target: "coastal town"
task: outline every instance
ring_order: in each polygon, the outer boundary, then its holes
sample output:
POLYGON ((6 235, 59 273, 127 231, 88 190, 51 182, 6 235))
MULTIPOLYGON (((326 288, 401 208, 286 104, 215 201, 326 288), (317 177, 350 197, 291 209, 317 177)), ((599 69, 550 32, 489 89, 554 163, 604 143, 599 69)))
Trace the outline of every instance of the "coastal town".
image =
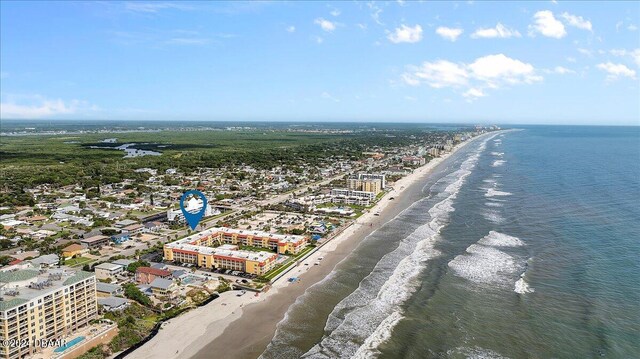
MULTIPOLYGON (((472 138, 498 128, 494 126, 476 126, 450 131, 436 131, 407 135, 402 145, 381 146, 368 144, 354 156, 342 156, 331 153, 312 163, 302 155, 294 163, 266 168, 247 162, 235 166, 199 167, 187 172, 177 167, 141 166, 132 170, 129 179, 90 186, 80 184, 40 183, 23 190, 28 203, 2 203, 0 207, 0 319, 1 358, 98 358, 136 356, 166 323, 203 307, 230 300, 240 306, 265 296, 279 286, 295 286, 300 279, 299 274, 323 265, 323 254, 357 226, 374 226, 381 210, 403 192, 408 177, 416 176, 472 138), (184 204, 187 210, 202 210, 203 218, 193 230, 188 226, 179 205, 183 192, 196 189, 207 197, 207 204, 193 198, 184 204)), ((117 133, 100 132, 104 144, 115 149, 123 149, 117 133)), ((121 161, 151 153, 131 151, 121 161)))

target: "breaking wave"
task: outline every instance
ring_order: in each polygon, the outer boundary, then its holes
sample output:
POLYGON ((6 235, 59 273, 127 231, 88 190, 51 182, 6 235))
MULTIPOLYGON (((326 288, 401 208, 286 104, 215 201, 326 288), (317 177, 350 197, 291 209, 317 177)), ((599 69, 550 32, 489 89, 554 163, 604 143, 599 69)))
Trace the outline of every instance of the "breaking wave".
POLYGON ((486 193, 485 196, 485 197, 504 196, 508 196, 512 195, 512 193, 503 191, 500 191, 493 188, 488 188, 486 193))
POLYGON ((505 252, 499 249, 506 247, 519 247, 525 245, 519 238, 494 231, 491 231, 489 234, 467 248, 465 254, 459 255, 449 262, 448 266, 453 269, 456 275, 476 283, 485 284, 500 284, 513 283, 510 278, 524 266, 524 261, 505 252))
POLYGON ((460 169, 445 178, 452 181, 438 197, 444 198, 428 211, 430 220, 401 241, 398 248, 382 257, 370 274, 360 282, 359 287, 336 306, 328 317, 325 329, 328 334, 316 345, 303 355, 304 358, 370 358, 379 354, 377 347, 391 336, 393 329, 403 318, 401 306, 411 295, 419 285, 417 278, 425 266, 426 261, 440 255, 433 247, 439 237, 439 232, 448 222, 450 213, 454 211, 453 202, 465 180, 477 163, 480 154, 486 147, 487 138, 472 155, 461 164, 460 169))

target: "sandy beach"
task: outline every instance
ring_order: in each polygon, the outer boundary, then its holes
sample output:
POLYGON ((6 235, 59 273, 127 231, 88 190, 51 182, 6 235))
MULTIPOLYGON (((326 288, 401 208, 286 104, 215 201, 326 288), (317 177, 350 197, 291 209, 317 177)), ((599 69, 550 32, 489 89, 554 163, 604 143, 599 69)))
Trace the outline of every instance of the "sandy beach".
POLYGON ((212 358, 211 353, 224 353, 224 358, 256 358, 263 352, 273 336, 277 324, 284 316, 290 305, 311 286, 326 277, 338 263, 347 257, 365 237, 385 223, 391 220, 412 203, 410 193, 421 190, 424 177, 429 175, 432 169, 461 148, 475 139, 457 145, 451 152, 433 160, 403 178, 392 184, 393 190, 352 225, 313 253, 298 266, 276 281, 267 293, 261 293, 255 297, 251 292, 237 298, 236 292, 225 292, 222 296, 203 307, 190 311, 165 323, 159 333, 151 340, 127 357, 131 358, 212 358), (286 280, 291 277, 299 277, 299 281, 291 283, 286 280))

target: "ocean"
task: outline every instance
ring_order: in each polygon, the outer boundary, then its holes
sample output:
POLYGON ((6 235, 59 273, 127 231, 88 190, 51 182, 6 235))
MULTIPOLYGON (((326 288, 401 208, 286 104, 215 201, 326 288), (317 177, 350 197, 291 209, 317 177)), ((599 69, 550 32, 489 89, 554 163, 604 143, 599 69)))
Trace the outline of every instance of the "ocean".
POLYGON ((440 164, 413 197, 411 206, 367 237, 327 278, 307 290, 288 311, 262 358, 587 358, 640 358, 640 127, 529 126, 476 140, 440 164))

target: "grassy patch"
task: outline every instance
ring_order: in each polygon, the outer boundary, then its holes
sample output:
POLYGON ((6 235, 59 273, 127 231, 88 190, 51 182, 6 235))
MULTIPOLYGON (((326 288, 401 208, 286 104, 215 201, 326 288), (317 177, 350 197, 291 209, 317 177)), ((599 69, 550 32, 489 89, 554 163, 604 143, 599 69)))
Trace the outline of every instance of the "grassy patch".
POLYGON ((268 248, 259 247, 251 246, 240 246, 240 249, 243 250, 251 251, 256 252, 264 251, 265 252, 272 252, 274 251, 268 248))
POLYGON ((94 261, 92 259, 84 257, 77 257, 67 260, 65 260, 64 264, 71 267, 75 267, 90 263, 94 261))

